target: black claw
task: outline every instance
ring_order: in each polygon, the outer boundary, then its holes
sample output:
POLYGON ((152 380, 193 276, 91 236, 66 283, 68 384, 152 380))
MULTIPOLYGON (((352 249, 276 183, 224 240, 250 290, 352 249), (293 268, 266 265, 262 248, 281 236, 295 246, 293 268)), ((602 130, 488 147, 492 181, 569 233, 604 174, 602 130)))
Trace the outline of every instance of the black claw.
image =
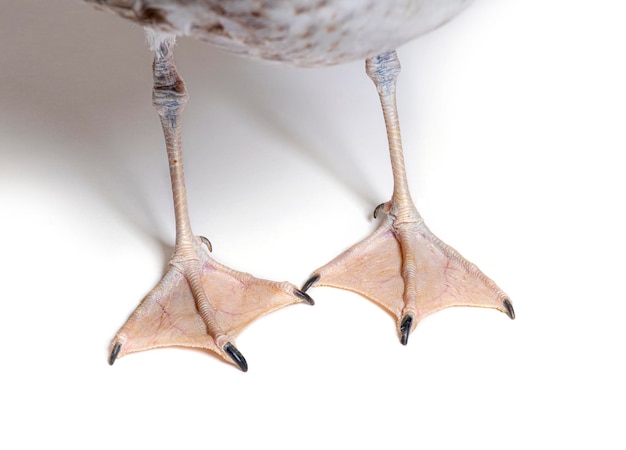
POLYGON ((228 355, 238 366, 243 372, 247 372, 248 368, 247 362, 244 357, 238 349, 232 344, 232 343, 228 342, 224 345, 223 349, 228 355))
POLYGON ((514 318, 515 320, 515 314, 513 306, 510 300, 508 298, 504 300, 503 303, 507 311, 508 316, 513 320, 514 318))
POLYGON ((210 253, 211 252, 213 251, 212 245, 209 239, 203 236, 198 236, 202 243, 206 246, 210 253))
POLYGON ((314 284, 320 279, 320 275, 318 274, 313 274, 315 275, 311 276, 303 286, 301 290, 301 292, 305 292, 314 284))
POLYGON ((405 315, 401 323, 400 329, 401 333, 401 341, 402 345, 407 345, 410 332, 411 332, 412 323, 413 321, 413 317, 409 315, 405 315))
POLYGON ((294 295, 302 299, 307 303, 310 305, 314 305, 315 303, 313 299, 306 293, 300 290, 296 289, 294 291, 294 295))
POLYGON ((118 342, 116 342, 111 352, 109 359, 109 365, 113 365, 115 361, 118 356, 121 349, 121 344, 118 342))
POLYGON ((373 215, 374 219, 376 219, 380 210, 385 207, 385 203, 380 203, 375 209, 373 215))

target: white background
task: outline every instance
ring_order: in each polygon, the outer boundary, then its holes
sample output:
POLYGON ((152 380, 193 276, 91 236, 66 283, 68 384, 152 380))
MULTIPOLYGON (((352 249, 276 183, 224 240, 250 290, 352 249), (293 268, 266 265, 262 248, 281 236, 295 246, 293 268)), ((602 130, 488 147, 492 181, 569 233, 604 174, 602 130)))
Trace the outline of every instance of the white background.
MULTIPOLYGON (((498 311, 462 308, 445 310, 422 321, 405 348, 399 344, 393 320, 378 307, 356 295, 327 288, 311 289, 317 305, 285 308, 249 326, 236 342, 251 366, 247 374, 199 350, 163 349, 131 355, 108 367, 108 341, 164 271, 175 238, 169 181, 159 122, 151 104, 151 58, 140 28, 75 0, 2 0, 0 7, 0 269, 1 326, 0 447, 5 448, 348 448, 625 448, 625 282, 624 151, 626 147, 626 30, 624 1, 534 0, 482 0, 444 28, 399 49, 403 66, 398 95, 410 185, 418 208, 434 232, 476 264, 511 296, 518 318, 513 322, 498 311)), ((261 277, 303 283, 311 272, 377 227, 370 211, 391 196, 391 178, 384 129, 376 93, 360 62, 326 69, 296 69, 235 59, 199 42, 181 38, 176 51, 177 64, 192 97, 184 114, 184 140, 191 215, 195 232, 210 237, 217 260, 261 277)))

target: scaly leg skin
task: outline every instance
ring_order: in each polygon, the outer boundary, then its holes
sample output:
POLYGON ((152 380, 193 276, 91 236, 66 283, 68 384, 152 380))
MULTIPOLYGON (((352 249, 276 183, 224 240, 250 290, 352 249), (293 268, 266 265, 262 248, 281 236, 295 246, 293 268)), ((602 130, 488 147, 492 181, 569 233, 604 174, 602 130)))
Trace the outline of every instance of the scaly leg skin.
POLYGON ((503 291, 474 265, 466 260, 455 250, 436 237, 427 227, 414 205, 409 192, 404 165, 395 95, 396 81, 401 67, 394 51, 366 60, 366 71, 376 86, 380 97, 388 136, 394 183, 394 189, 391 201, 376 207, 374 218, 383 210, 387 215, 380 227, 371 235, 316 271, 302 288, 305 292, 312 286, 328 286, 354 291, 373 301, 391 313, 395 317, 401 342, 406 346, 410 333, 425 316, 450 306, 471 306, 497 309, 509 315, 512 320, 515 316, 512 304, 503 291))
POLYGON ((258 279, 248 274, 237 272, 218 263, 209 257, 205 247, 211 250, 210 242, 206 238, 193 236, 188 215, 183 169, 181 142, 181 114, 188 97, 185 87, 174 66, 172 48, 176 38, 147 30, 149 40, 155 52, 153 103, 160 117, 165 137, 173 191, 176 225, 176 240, 175 249, 166 274, 153 290, 148 294, 116 335, 111 344, 109 364, 128 353, 168 346, 183 346, 207 349, 236 365, 243 371, 247 371, 247 361, 232 342, 243 328, 264 314, 290 304, 304 302, 313 304, 312 299, 293 285, 258 279))

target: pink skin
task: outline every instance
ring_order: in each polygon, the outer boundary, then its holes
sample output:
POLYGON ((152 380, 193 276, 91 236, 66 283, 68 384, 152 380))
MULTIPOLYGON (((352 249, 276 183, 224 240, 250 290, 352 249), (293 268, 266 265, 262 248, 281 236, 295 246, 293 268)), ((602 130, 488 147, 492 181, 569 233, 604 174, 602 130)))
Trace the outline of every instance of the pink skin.
POLYGON ((449 306, 471 306, 495 308, 514 318, 512 305, 503 292, 475 266, 429 231, 411 200, 405 171, 395 96, 395 84, 400 68, 396 53, 388 50, 442 25, 465 9, 472 0, 404 0, 355 2, 351 0, 305 0, 257 2, 246 1, 200 2, 176 0, 87 0, 144 26, 155 54, 153 103, 161 119, 165 137, 173 191, 176 225, 176 245, 169 269, 161 281, 145 298, 112 341, 110 362, 130 352, 165 346, 188 346, 209 349, 246 371, 247 363, 232 342, 242 328, 265 313, 293 303, 313 301, 303 291, 314 285, 327 285, 355 291, 379 304, 395 316, 402 343, 406 344, 409 334, 424 316, 449 306), (188 96, 173 62, 172 48, 176 35, 193 36, 235 53, 302 66, 325 66, 365 58, 367 71, 379 93, 387 130, 394 182, 392 199, 375 210, 387 212, 387 218, 376 232, 317 271, 301 291, 287 283, 274 283, 234 271, 212 260, 201 245, 205 241, 192 233, 188 215, 182 160, 180 117, 188 96))
MULTIPOLYGON (((154 34, 155 60, 154 68, 155 84, 153 100, 162 122, 170 167, 176 219, 176 247, 168 270, 161 281, 145 298, 117 334, 111 344, 111 362, 128 353, 166 346, 184 346, 208 349, 247 371, 247 363, 232 342, 243 328, 264 314, 293 303, 312 302, 308 296, 289 283, 276 283, 231 270, 211 259, 201 245, 208 242, 192 234, 188 216, 180 137, 180 115, 188 97, 183 83, 175 69, 171 48, 175 38, 154 34)), ((432 234, 415 208, 409 192, 404 165, 398 117, 395 100, 395 83, 401 67, 394 51, 367 60, 367 72, 377 86, 387 129, 394 182, 393 199, 376 209, 387 213, 387 218, 373 234, 318 270, 302 291, 314 285, 336 287, 356 292, 377 303, 395 317, 402 343, 406 344, 410 333, 424 316, 450 306, 469 306, 495 308, 514 318, 513 308, 506 295, 474 265, 432 234)))
POLYGON ((514 318, 513 308, 505 293, 473 264, 464 259, 459 253, 436 237, 427 227, 414 205, 409 192, 404 164, 395 94, 396 80, 400 70, 399 62, 395 52, 389 52, 367 60, 366 69, 378 90, 387 129, 394 183, 392 200, 376 208, 376 214, 382 209, 388 215, 379 228, 371 235, 316 271, 303 290, 313 286, 331 286, 356 292, 378 304, 394 316, 402 342, 406 344, 409 334, 425 316, 450 306, 472 306, 498 309, 514 318))
POLYGON ((181 146, 181 114, 188 97, 183 81, 179 76, 174 65, 172 49, 174 38, 163 35, 152 35, 152 44, 155 50, 153 103, 161 119, 167 150, 175 209, 176 233, 175 249, 166 274, 153 290, 147 295, 116 335, 111 344, 111 363, 128 353, 166 346, 182 346, 208 349, 246 371, 248 365, 233 343, 234 339, 243 328, 264 314, 291 304, 304 302, 312 303, 310 297, 297 289, 294 285, 258 279, 246 273, 237 272, 214 261, 203 247, 203 243, 210 249, 210 243, 205 238, 193 236, 188 215, 181 146))

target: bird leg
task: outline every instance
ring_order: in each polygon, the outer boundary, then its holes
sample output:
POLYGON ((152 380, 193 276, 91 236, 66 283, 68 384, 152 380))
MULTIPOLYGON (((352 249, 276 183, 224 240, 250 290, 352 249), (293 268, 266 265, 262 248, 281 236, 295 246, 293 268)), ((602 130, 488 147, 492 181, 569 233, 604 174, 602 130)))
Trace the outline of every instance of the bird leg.
POLYGON ((315 272, 303 287, 303 292, 312 286, 331 286, 356 292, 380 305, 395 317, 401 342, 406 345, 410 333, 425 316, 450 306, 469 306, 494 308, 506 313, 513 319, 514 315, 512 304, 504 292, 500 289, 475 266, 438 238, 428 229, 415 207, 410 195, 406 176, 396 104, 396 80, 401 68, 396 53, 392 51, 366 60, 366 70, 378 90, 387 131, 394 182, 392 200, 377 207, 374 213, 375 218, 382 211, 388 214, 376 231, 315 272))
POLYGON ((176 69, 173 60, 174 37, 153 32, 148 36, 155 53, 153 72, 154 78, 153 103, 160 117, 165 138, 174 200, 176 231, 175 249, 167 271, 159 283, 143 300, 116 335, 111 344, 110 364, 127 353, 168 346, 181 346, 201 348, 213 351, 229 362, 236 364, 243 371, 247 370, 246 360, 233 343, 234 338, 247 325, 262 315, 290 304, 304 302, 312 304, 312 299, 293 285, 257 279, 248 274, 237 272, 218 263, 209 256, 206 249, 211 250, 209 241, 205 238, 193 236, 190 224, 184 179, 181 140, 181 114, 188 98, 186 88, 176 69))

